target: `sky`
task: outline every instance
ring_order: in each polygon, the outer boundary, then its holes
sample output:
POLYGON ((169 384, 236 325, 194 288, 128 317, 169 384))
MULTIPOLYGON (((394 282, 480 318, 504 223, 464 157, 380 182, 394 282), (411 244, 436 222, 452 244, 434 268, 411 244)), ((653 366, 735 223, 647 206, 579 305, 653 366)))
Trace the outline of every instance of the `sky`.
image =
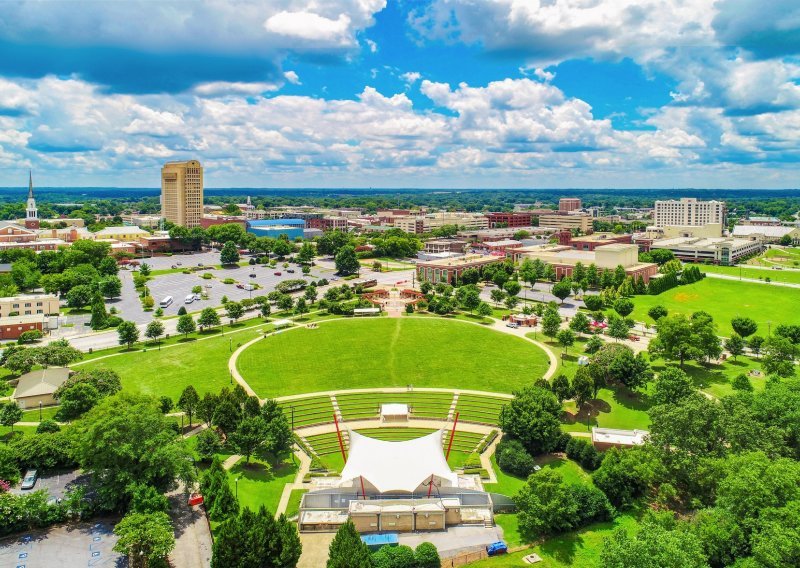
POLYGON ((795 0, 209 0, 152 1, 0 0, 0 186, 26 186, 29 168, 39 186, 157 187, 160 165, 169 160, 198 159, 204 164, 206 187, 635 188, 797 188, 800 167, 800 3, 795 0))

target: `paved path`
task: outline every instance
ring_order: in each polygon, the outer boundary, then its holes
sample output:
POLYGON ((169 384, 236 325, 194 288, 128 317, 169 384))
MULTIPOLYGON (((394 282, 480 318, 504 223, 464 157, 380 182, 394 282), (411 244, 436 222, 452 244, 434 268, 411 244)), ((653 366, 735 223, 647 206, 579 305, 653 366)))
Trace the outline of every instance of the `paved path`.
POLYGON ((794 283, 775 281, 766 282, 766 281, 754 278, 741 277, 732 275, 709 272, 705 272, 707 277, 720 279, 762 284, 766 285, 793 288, 800 288, 800 284, 794 283))
POLYGON ((375 393, 390 394, 394 394, 414 392, 419 392, 461 394, 471 394, 475 395, 508 399, 512 399, 513 395, 505 393, 464 389, 458 389, 431 387, 413 387, 412 391, 405 387, 377 387, 373 388, 345 389, 329 391, 323 391, 278 397, 275 400, 279 402, 286 402, 318 396, 336 396, 342 394, 375 393))
POLYGON ((208 521, 205 514, 201 508, 188 506, 183 489, 180 488, 168 495, 170 506, 170 516, 172 520, 175 532, 175 549, 169 554, 170 566, 190 568, 206 568, 210 567, 212 548, 212 537, 208 521))
MULTIPOLYGON (((341 424, 348 429, 355 430, 381 428, 385 427, 400 428, 404 427, 429 429, 434 430, 442 429, 449 430, 452 426, 452 422, 445 420, 417 419, 411 419, 406 422, 395 422, 387 423, 377 418, 375 419, 347 421, 341 424)), ((295 433, 300 436, 305 437, 335 432, 335 424, 331 423, 321 424, 295 429, 295 433)), ((498 430, 497 426, 488 425, 459 421, 457 430, 459 431, 483 434, 487 434, 494 430, 498 430)))
POLYGON ((310 469, 311 461, 310 457, 303 451, 296 447, 294 452, 300 461, 300 466, 297 472, 293 483, 287 483, 284 487, 279 503, 276 509, 275 516, 276 520, 280 515, 285 513, 293 490, 302 490, 308 488, 303 483, 303 479, 310 469))
POLYGON ((232 455, 224 461, 222 465, 225 470, 229 470, 244 457, 240 455, 232 455))

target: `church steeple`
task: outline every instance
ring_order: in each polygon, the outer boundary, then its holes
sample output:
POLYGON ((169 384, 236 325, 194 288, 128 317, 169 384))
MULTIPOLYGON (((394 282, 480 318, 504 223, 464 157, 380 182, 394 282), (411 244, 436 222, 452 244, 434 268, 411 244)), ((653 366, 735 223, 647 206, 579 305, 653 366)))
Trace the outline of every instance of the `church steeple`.
POLYGON ((32 175, 32 171, 29 170, 29 188, 26 209, 25 227, 29 229, 39 229, 40 223, 38 216, 38 209, 37 209, 33 191, 32 175))

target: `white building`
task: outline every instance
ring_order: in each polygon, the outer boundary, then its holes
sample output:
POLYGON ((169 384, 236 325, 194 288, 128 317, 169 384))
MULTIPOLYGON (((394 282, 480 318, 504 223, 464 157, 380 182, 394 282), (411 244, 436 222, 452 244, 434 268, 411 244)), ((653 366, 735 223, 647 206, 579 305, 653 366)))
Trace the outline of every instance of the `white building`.
POLYGON ((759 253, 763 250, 764 246, 760 240, 753 240, 727 237, 713 238, 678 237, 652 241, 650 250, 660 249, 672 251, 677 258, 685 262, 708 263, 726 265, 733 265, 741 258, 759 253))
POLYGON ((700 201, 695 198, 682 198, 678 200, 656 200, 653 215, 653 223, 654 227, 675 226, 695 226, 716 223, 726 226, 727 214, 726 202, 718 201, 700 201))

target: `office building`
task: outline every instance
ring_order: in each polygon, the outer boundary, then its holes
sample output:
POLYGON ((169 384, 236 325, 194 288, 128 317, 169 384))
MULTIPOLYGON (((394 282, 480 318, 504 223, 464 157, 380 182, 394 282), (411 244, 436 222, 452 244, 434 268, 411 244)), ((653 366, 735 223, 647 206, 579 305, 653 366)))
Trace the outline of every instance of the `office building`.
POLYGON ((696 226, 710 224, 719 224, 725 227, 727 220, 727 210, 725 202, 719 201, 700 201, 695 198, 682 198, 678 200, 656 200, 653 215, 653 225, 658 228, 668 226, 696 226))
POLYGON ((577 230, 584 234, 592 231, 593 225, 593 220, 591 216, 586 214, 576 213, 567 214, 555 213, 540 216, 539 221, 539 226, 555 229, 559 231, 566 230, 577 230))
POLYGON ((559 201, 559 212, 568 213, 574 211, 580 210, 582 205, 580 198, 561 198, 559 201))
POLYGON ((659 249, 672 251, 675 257, 685 262, 707 263, 725 265, 734 265, 740 259, 760 253, 765 248, 761 240, 752 240, 740 238, 722 237, 716 238, 677 237, 652 241, 648 249, 653 250, 659 249))
POLYGON ((519 211, 517 212, 490 212, 485 214, 490 228, 502 228, 506 227, 510 228, 525 227, 530 227, 533 223, 533 219, 538 216, 533 211, 519 211))
POLYGON ((442 282, 450 284, 458 281, 465 270, 472 269, 479 269, 486 265, 493 264, 503 261, 503 257, 484 255, 466 255, 468 256, 451 257, 428 261, 418 262, 416 267, 417 277, 420 282, 425 281, 435 284, 442 282))
POLYGON ((646 263, 638 261, 638 249, 636 245, 620 243, 612 243, 596 247, 591 250, 577 250, 568 245, 550 244, 513 249, 511 253, 516 262, 521 262, 526 258, 533 260, 536 259, 553 266, 558 279, 571 276, 575 267, 579 262, 585 267, 593 264, 600 270, 615 270, 617 266, 622 266, 626 274, 635 279, 642 278, 646 284, 651 278, 658 273, 658 265, 653 263, 646 263))
POLYGON ((183 162, 169 162, 164 165, 161 172, 161 180, 162 190, 161 195, 162 217, 177 225, 188 227, 200 227, 203 210, 203 168, 199 161, 191 160, 183 162))

